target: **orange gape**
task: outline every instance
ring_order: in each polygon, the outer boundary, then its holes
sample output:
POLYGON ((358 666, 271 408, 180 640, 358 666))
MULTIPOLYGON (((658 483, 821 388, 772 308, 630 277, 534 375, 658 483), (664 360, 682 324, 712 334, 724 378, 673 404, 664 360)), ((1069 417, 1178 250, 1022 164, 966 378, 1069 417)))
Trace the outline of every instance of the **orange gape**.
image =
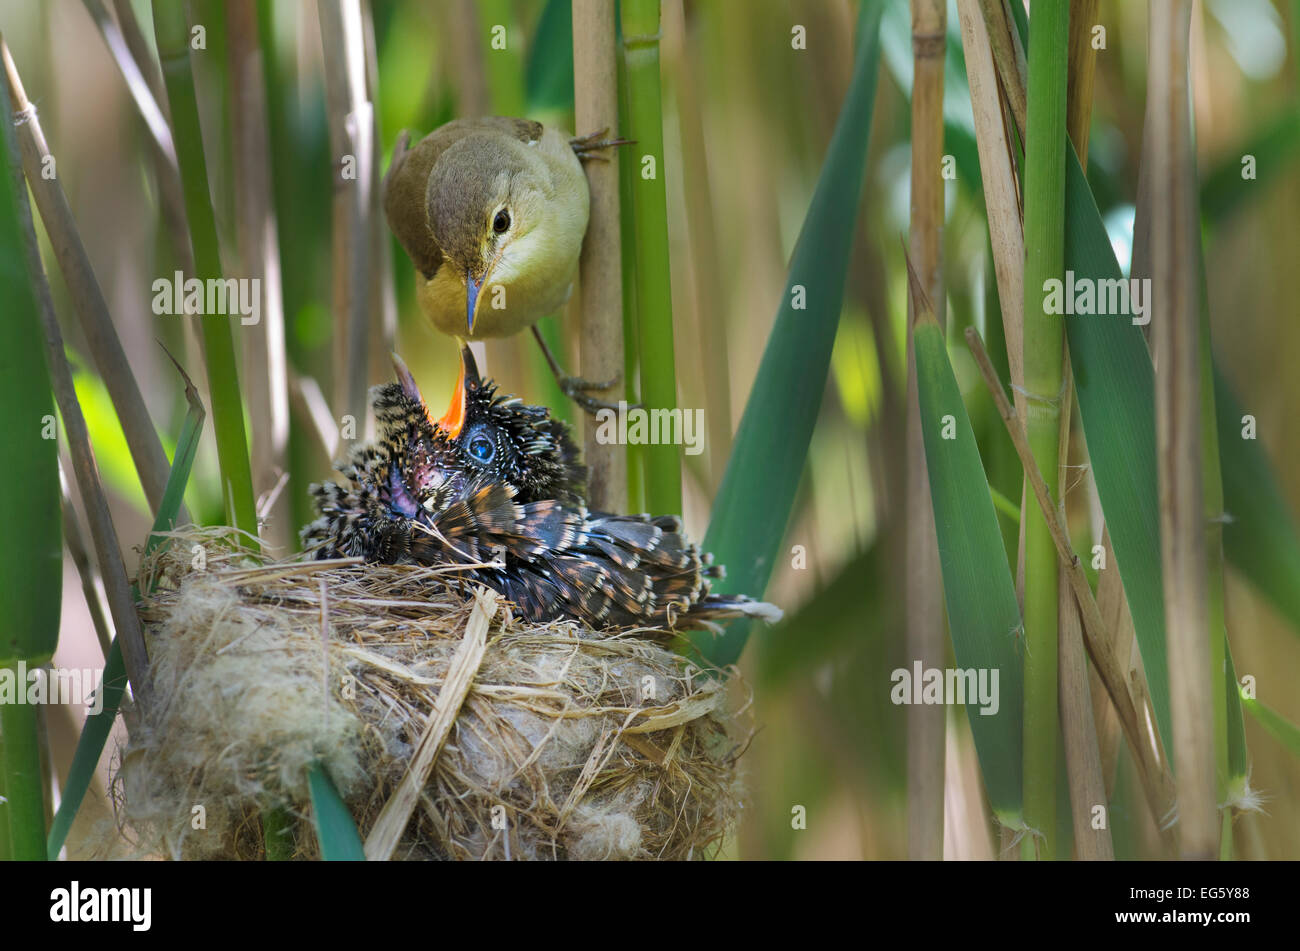
POLYGON ((452 400, 448 410, 444 416, 436 422, 435 426, 447 434, 449 438, 455 439, 459 436, 465 422, 465 363, 462 359, 452 400))

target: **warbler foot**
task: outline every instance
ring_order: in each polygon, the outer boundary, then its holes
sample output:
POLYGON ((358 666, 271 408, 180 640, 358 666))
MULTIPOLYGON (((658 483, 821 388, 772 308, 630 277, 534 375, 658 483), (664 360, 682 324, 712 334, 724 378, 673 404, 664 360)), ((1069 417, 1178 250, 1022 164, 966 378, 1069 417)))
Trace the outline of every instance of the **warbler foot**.
POLYGON ((570 140, 571 146, 581 161, 593 160, 608 161, 608 156, 600 153, 605 149, 624 145, 635 144, 634 140, 629 140, 617 137, 613 138, 605 138, 610 131, 607 127, 583 137, 576 137, 570 140))
POLYGON ((619 404, 591 396, 585 391, 592 390, 604 390, 614 386, 621 380, 621 374, 617 374, 611 380, 598 382, 567 375, 562 370, 538 327, 534 325, 531 330, 562 392, 593 416, 601 409, 620 410, 619 404))
POLYGON ((596 382, 569 376, 557 376, 557 382, 561 390, 588 413, 594 415, 601 409, 619 411, 619 404, 594 397, 584 391, 591 390, 606 390, 621 381, 621 374, 617 374, 612 380, 596 382))

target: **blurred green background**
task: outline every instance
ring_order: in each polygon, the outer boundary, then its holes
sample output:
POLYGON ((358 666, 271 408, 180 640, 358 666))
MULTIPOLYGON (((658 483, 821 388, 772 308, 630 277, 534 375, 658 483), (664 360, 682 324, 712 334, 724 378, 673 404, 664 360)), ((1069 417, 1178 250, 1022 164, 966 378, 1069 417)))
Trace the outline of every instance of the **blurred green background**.
MULTIPOLYGON (((784 549, 767 594, 796 621, 756 635, 742 659, 757 731, 742 763, 751 802, 725 854, 743 858, 900 858, 906 856, 905 713, 889 701, 890 670, 907 664, 903 643, 901 510, 906 282, 898 236, 909 228, 911 37, 907 4, 887 3, 868 167, 832 370, 784 549), (791 828, 796 805, 807 808, 807 829, 791 828)), ((852 70, 857 6, 849 0, 666 0, 663 6, 664 131, 679 405, 706 409, 708 449, 684 460, 684 512, 689 533, 700 538, 785 285, 787 269, 852 70), (793 26, 806 27, 807 50, 791 49, 793 26)), ((1300 67, 1300 3, 1217 0, 1195 4, 1192 33, 1197 142, 1210 303, 1217 357, 1258 431, 1293 513, 1299 509, 1300 295, 1286 290, 1300 254, 1300 67), (1234 175, 1246 153, 1259 157, 1256 181, 1234 175)), ((0 24, 39 115, 95 270, 169 454, 186 405, 156 338, 178 356, 205 392, 197 338, 181 319, 153 315, 151 283, 179 267, 161 212, 143 126, 93 20, 80 0, 0 0, 0 24)), ((538 1, 373 2, 381 166, 401 128, 421 134, 456 116, 520 112, 572 129, 572 50, 568 4, 538 1), (489 49, 488 24, 507 25, 507 50, 489 49)), ((334 393, 334 189, 322 51, 315 3, 275 3, 262 14, 274 37, 267 73, 286 343, 293 375, 334 393)), ((1006 441, 959 336, 966 325, 985 329, 996 302, 971 113, 954 7, 950 3, 945 150, 954 157, 943 246, 951 358, 984 447, 1006 441)), ((1122 265, 1129 259, 1146 81, 1146 13, 1142 4, 1102 0, 1107 45, 1098 56, 1088 175, 1122 265)), ((1292 722, 1300 722, 1300 639, 1255 589, 1229 575, 1228 622, 1237 672, 1257 677, 1259 698, 1292 722)), ((194 0, 194 19, 208 26, 207 55, 194 56, 212 192, 225 262, 237 262, 224 6, 215 0, 194 0)), ((1263 812, 1239 819, 1238 851, 1245 858, 1300 858, 1300 761, 1248 717, 1253 784, 1265 797, 1263 812)), ((93 442, 123 540, 143 539, 151 522, 113 412, 74 320, 63 326, 93 442)), ((968 727, 960 708, 949 711, 946 855, 991 858, 994 846, 968 727)), ((399 350, 434 403, 454 385, 457 351, 418 315, 409 260, 393 244, 393 313, 399 350)), ((289 545, 310 515, 304 486, 331 473, 304 407, 294 400, 290 417, 289 482, 270 510, 269 537, 289 545)), ((528 401, 556 402, 553 387, 525 337, 488 345, 489 372, 528 401)), ((59 665, 97 666, 101 660, 72 563, 67 564, 59 665)), ((207 434, 186 501, 196 520, 222 521, 215 450, 207 434)), ((1113 812, 1117 845, 1151 840, 1144 807, 1123 761, 1113 812)), ((69 711, 50 718, 55 767, 64 772, 78 727, 69 711)), ((553 318, 570 367, 577 367, 576 314, 553 318)), ((1088 518, 1087 482, 1081 477, 1066 497, 1072 518, 1088 518)), ((44 250, 61 319, 72 311, 47 245, 44 250)), ((371 383, 389 375, 382 348, 372 346, 371 383)), ((148 5, 136 2, 139 23, 149 31, 148 5)), ((378 312, 372 344, 384 339, 378 312)))

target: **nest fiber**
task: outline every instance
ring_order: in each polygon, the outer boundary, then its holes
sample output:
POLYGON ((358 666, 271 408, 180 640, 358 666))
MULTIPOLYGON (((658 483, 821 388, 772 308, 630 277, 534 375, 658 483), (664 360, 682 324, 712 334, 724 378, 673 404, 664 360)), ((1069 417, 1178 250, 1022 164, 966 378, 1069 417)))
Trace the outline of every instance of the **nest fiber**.
POLYGON ((368 857, 432 859, 682 859, 700 857, 723 838, 740 808, 734 762, 746 739, 727 710, 728 684, 701 674, 645 631, 602 633, 571 623, 522 624, 492 591, 463 592, 450 569, 266 560, 241 547, 231 529, 187 529, 177 533, 141 566, 141 608, 154 694, 149 707, 133 711, 131 735, 114 780, 119 824, 140 853, 182 858, 258 858, 263 851, 260 815, 272 807, 294 818, 296 855, 317 856, 307 777, 312 764, 320 764, 339 790, 357 823, 368 857))

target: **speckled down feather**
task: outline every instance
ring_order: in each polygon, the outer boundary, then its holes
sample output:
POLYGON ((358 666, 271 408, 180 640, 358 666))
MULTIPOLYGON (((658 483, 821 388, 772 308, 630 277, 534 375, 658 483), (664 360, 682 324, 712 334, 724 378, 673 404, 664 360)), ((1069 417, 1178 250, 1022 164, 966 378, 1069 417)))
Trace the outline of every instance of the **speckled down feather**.
POLYGON ((541 408, 498 396, 494 385, 481 381, 466 349, 463 412, 453 435, 432 419, 410 376, 399 366, 400 383, 374 387, 371 396, 380 435, 376 445, 359 448, 339 468, 348 484, 328 482, 311 487, 321 516, 303 531, 303 541, 319 557, 361 557, 373 562, 462 565, 464 584, 483 583, 504 595, 529 620, 577 619, 595 628, 642 626, 669 629, 714 628, 720 619, 745 615, 772 621, 780 618, 778 607, 744 597, 711 593, 710 582, 723 576, 723 569, 686 537, 677 516, 621 515, 588 511, 583 501, 585 476, 566 426, 541 408))

